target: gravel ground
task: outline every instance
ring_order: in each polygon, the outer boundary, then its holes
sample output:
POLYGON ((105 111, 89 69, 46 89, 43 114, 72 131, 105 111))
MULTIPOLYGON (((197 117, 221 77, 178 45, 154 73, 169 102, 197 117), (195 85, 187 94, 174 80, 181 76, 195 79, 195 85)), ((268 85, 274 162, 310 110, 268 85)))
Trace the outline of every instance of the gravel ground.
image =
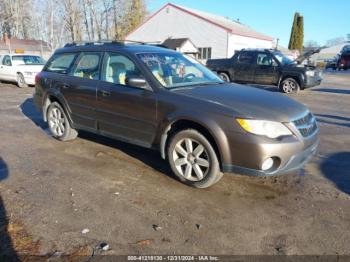
POLYGON ((212 188, 201 190, 188 187, 174 179, 167 165, 156 152, 86 133, 81 134, 74 142, 59 142, 49 136, 46 125, 34 108, 32 98, 33 88, 20 89, 11 84, 0 84, 0 253, 13 255, 20 254, 48 255, 56 252, 67 254, 89 255, 100 242, 107 242, 110 248, 105 254, 279 254, 326 254, 335 255, 350 254, 350 75, 326 73, 322 85, 302 92, 292 97, 307 105, 318 118, 321 141, 317 155, 303 170, 275 178, 257 178, 226 174, 220 182, 212 188))

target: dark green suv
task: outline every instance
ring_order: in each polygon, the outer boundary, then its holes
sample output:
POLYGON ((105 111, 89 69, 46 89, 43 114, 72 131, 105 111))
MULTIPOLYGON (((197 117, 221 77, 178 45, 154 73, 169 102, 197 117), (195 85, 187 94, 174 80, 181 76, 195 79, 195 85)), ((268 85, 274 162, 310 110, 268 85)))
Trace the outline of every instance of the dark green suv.
MULTIPOLYGON (((236 53, 232 58, 226 59, 213 59, 207 61, 207 67, 216 72, 225 82, 232 82, 265 85, 273 85, 278 87, 283 93, 296 93, 300 90, 318 85, 321 83, 322 79, 321 72, 313 66, 300 64, 307 56, 302 56, 296 61, 291 60, 279 51, 271 49, 244 49, 236 53)), ((315 53, 315 51, 311 52, 308 52, 308 55, 315 53)))

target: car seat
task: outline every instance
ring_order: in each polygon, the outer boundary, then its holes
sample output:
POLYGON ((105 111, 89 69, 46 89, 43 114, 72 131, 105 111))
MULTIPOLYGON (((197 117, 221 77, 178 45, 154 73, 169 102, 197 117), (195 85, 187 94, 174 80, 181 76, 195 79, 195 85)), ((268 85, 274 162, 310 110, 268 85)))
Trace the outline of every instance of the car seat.
POLYGON ((122 63, 110 63, 108 68, 107 73, 108 73, 106 79, 109 83, 110 82, 118 84, 125 85, 126 75, 126 68, 124 64, 122 63))

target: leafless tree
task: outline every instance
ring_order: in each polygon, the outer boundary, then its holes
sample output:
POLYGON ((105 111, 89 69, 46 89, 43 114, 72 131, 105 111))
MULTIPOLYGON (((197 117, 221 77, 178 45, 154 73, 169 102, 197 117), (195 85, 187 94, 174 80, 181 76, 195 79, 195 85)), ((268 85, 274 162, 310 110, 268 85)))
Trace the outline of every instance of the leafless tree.
POLYGON ((92 41, 106 39, 123 39, 127 33, 134 29, 138 24, 142 22, 147 14, 145 0, 0 0, 0 32, 1 36, 5 32, 11 37, 27 39, 36 39, 46 41, 51 50, 53 50, 69 41, 87 40, 92 41))

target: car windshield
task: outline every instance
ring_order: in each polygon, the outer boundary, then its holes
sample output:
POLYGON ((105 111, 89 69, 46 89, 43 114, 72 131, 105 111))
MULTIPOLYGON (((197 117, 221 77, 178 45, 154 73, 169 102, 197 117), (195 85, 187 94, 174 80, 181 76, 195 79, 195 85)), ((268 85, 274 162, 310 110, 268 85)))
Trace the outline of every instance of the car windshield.
POLYGON ((13 56, 12 59, 13 63, 19 65, 19 64, 32 65, 43 65, 45 64, 45 60, 39 56, 34 56, 25 55, 21 56, 13 56))
POLYGON ((169 89, 188 86, 205 84, 216 83, 223 83, 223 81, 214 73, 205 67, 196 60, 178 53, 169 53, 143 53, 137 55, 148 68, 154 76, 165 88, 169 89))
POLYGON ((295 62, 289 58, 281 53, 282 52, 273 52, 273 54, 276 58, 282 65, 292 64, 295 62))

